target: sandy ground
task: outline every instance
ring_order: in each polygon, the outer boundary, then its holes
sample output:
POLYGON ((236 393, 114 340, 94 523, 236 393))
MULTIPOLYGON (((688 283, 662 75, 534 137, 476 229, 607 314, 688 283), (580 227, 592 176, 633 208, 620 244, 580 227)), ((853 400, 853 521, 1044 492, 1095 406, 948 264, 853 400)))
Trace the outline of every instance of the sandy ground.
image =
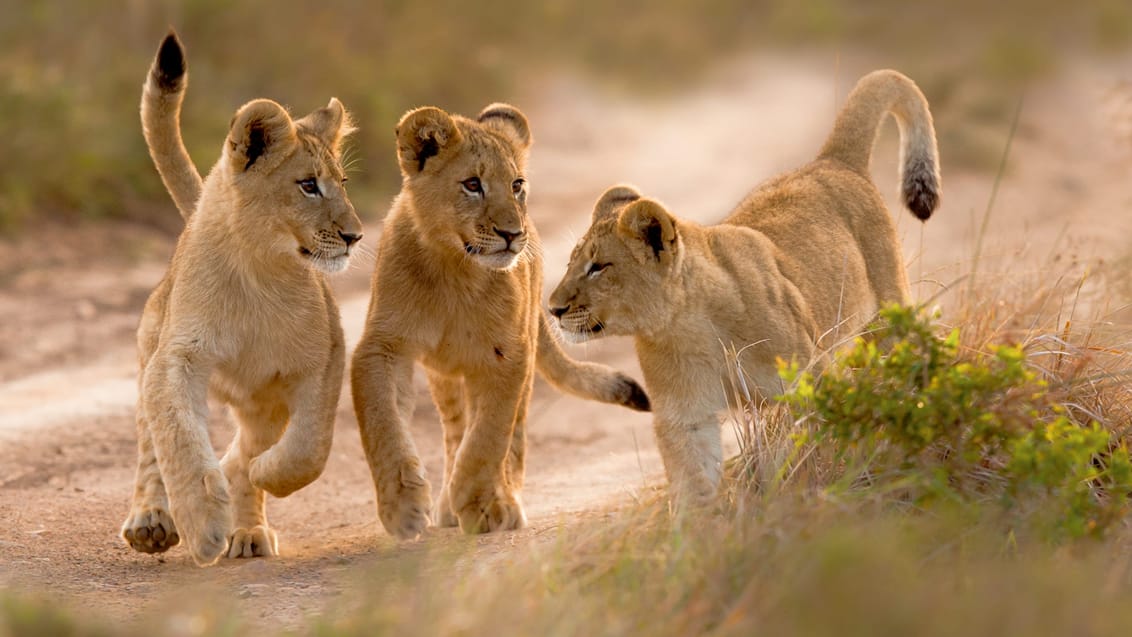
MULTIPOLYGON (((325 608, 361 573, 379 572, 430 547, 472 542, 484 559, 520 549, 568 521, 647 492, 663 476, 647 416, 559 395, 540 380, 531 409, 528 475, 524 498, 532 525, 525 531, 464 539, 454 530, 431 530, 419 543, 401 544, 389 537, 376 521, 375 500, 347 390, 341 397, 335 446, 323 478, 287 499, 269 501, 269 515, 280 536, 281 558, 225 561, 213 569, 196 569, 181 546, 160 557, 134 553, 116 535, 127 510, 135 458, 133 406, 136 397, 133 331, 144 300, 162 274, 172 243, 169 237, 137 227, 81 228, 50 228, 46 236, 30 236, 0 249, 0 587, 47 592, 119 618, 160 611, 182 591, 204 587, 228 598, 251 621, 292 624, 325 608)), ((820 59, 786 61, 762 59, 727 65, 681 96, 644 102, 598 91, 579 81, 560 78, 540 86, 525 106, 537 136, 531 165, 531 214, 545 241, 547 292, 563 271, 572 242, 586 230, 592 201, 613 181, 632 182, 685 217, 708 223, 720 217, 757 182, 810 159, 828 130, 839 99, 864 69, 820 59)), ((988 225, 984 252, 1000 267, 1040 271, 1053 260, 1122 259, 1132 232, 1132 90, 1120 85, 1119 63, 1080 63, 1028 92, 1009 170, 988 225)), ((947 282, 969 263, 994 176, 950 170, 944 146, 944 206, 924 227, 902 210, 896 213, 912 279, 947 282)), ((359 259, 352 271, 334 280, 349 343, 357 342, 368 299, 367 279, 373 260, 359 259)), ((432 481, 440 480, 442 450, 438 419, 421 382, 413 430, 432 481)), ((603 361, 640 377, 629 340, 613 339, 570 349, 575 357, 603 361)), ((889 132, 877 147, 873 174, 896 212, 895 137, 889 132)), ((232 434, 220 409, 213 413, 213 444, 221 449, 232 434)), ((936 282, 915 284, 921 298, 935 292, 936 282)), ((368 229, 365 244, 374 246, 381 224, 368 229)), ((1006 127, 987 133, 1006 138, 1006 127)))

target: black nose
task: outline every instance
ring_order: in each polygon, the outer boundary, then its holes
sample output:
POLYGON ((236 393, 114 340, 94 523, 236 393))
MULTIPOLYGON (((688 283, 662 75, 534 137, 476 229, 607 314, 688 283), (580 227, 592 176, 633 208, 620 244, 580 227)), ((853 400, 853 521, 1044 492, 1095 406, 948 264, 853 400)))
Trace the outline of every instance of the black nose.
POLYGON ((359 241, 363 235, 359 233, 346 233, 339 231, 339 235, 348 247, 359 241))
POLYGON ((569 309, 566 305, 562 307, 550 307, 549 310, 552 315, 557 318, 561 318, 569 309))
POLYGON ((493 226, 493 230, 496 234, 504 239, 509 246, 513 241, 513 240, 523 234, 522 230, 515 232, 511 232, 504 230, 498 228, 493 226))

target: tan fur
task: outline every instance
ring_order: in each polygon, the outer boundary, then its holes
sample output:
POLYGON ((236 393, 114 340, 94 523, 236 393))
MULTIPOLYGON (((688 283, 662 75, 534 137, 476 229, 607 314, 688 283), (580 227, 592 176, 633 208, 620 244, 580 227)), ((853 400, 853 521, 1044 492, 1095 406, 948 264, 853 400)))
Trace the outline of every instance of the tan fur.
POLYGON ((407 113, 397 127, 398 155, 404 183, 384 224, 372 286, 372 298, 364 334, 353 358, 351 375, 354 403, 365 451, 375 482, 380 520, 390 533, 400 538, 415 538, 429 523, 430 488, 408 429, 415 400, 411 377, 416 360, 425 367, 430 390, 442 419, 445 445, 445 476, 436 505, 436 523, 473 532, 520 528, 526 521, 519 494, 523 483, 527 410, 536 366, 554 385, 578 395, 647 410, 647 398, 636 383, 604 366, 569 360, 551 336, 539 301, 542 277, 541 248, 527 213, 525 171, 531 137, 526 118, 511 105, 490 105, 474 121, 427 106, 407 113))
POLYGON ((346 268, 350 245, 360 237, 361 226, 343 188, 344 176, 338 158, 341 139, 350 129, 347 115, 338 100, 296 121, 277 103, 259 99, 242 106, 234 117, 220 160, 202 182, 181 143, 178 118, 185 85, 183 52, 173 33, 163 43, 143 91, 142 115, 147 144, 162 177, 187 222, 166 275, 147 302, 138 331, 140 375, 137 420, 139 455, 135 494, 121 534, 134 549, 161 553, 184 539, 192 557, 200 566, 212 563, 226 551, 231 558, 277 554, 276 533, 266 524, 264 490, 280 498, 310 483, 321 474, 329 452, 344 366, 344 346, 338 311, 322 272, 346 268), (232 408, 238 427, 235 438, 219 463, 213 452, 207 430, 209 392, 232 408), (297 182, 314 178, 320 194, 304 193, 297 182))
POLYGON ((869 158, 879 124, 888 113, 895 114, 902 136, 903 198, 917 216, 925 220, 939 203, 938 153, 926 101, 910 79, 893 71, 878 71, 864 77, 850 95, 823 150, 814 162, 755 189, 721 224, 705 227, 674 217, 660 204, 623 185, 608 190, 596 204, 591 228, 574 249, 565 276, 549 300, 564 334, 579 341, 600 334, 633 335, 654 408, 656 434, 669 480, 679 501, 700 502, 714 495, 721 476, 719 413, 727 406, 725 349, 736 348, 744 372, 764 399, 782 392, 775 361, 795 359, 803 364, 857 332, 885 302, 909 302, 908 284, 894 225, 868 173, 869 158))

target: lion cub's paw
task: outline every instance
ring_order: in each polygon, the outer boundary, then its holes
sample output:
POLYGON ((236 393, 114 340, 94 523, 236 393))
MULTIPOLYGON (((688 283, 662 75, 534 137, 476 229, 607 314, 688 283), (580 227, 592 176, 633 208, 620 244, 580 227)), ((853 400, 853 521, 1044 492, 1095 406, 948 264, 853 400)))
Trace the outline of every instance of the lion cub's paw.
POLYGON ((527 522, 524 510, 517 496, 510 494, 496 492, 475 495, 466 503, 458 505, 453 501, 461 530, 467 534, 473 534, 524 528, 527 522))
POLYGON ((238 528, 230 536, 227 558, 273 557, 278 555, 278 542, 276 532, 265 525, 257 525, 250 529, 238 528))
POLYGON ((177 529, 169 512, 159 506, 132 511, 122 526, 121 535, 134 550, 145 553, 158 553, 166 551, 179 543, 180 539, 177 529))
POLYGON ((179 528, 194 561, 201 566, 211 565, 224 554, 228 547, 228 539, 232 532, 233 523, 226 480, 220 470, 213 470, 206 473, 201 480, 202 489, 188 495, 183 505, 175 508, 179 528))
POLYGON ((419 536, 429 524, 430 494, 429 483, 424 477, 418 461, 404 461, 397 473, 383 480, 379 486, 378 493, 379 516, 385 529, 391 534, 402 540, 413 539, 419 536))

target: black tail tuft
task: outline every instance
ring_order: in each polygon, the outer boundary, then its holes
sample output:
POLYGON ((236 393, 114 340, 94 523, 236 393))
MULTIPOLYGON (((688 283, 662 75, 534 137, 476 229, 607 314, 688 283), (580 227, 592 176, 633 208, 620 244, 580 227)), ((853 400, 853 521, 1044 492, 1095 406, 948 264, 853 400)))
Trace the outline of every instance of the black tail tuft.
POLYGON ((926 221, 939 205, 939 185, 935 176, 934 169, 929 165, 921 163, 907 166, 903 180, 902 191, 904 203, 915 216, 922 221, 926 221))
POLYGON ((642 387, 635 381, 630 378, 619 374, 619 379, 622 384, 621 391, 617 392, 620 396, 618 402, 622 405, 636 411, 647 412, 651 411, 651 404, 648 396, 642 387))
POLYGON ((160 46, 152 71, 153 78, 158 86, 163 90, 169 92, 174 92, 183 88, 186 69, 186 63, 183 48, 175 32, 170 31, 160 46))

